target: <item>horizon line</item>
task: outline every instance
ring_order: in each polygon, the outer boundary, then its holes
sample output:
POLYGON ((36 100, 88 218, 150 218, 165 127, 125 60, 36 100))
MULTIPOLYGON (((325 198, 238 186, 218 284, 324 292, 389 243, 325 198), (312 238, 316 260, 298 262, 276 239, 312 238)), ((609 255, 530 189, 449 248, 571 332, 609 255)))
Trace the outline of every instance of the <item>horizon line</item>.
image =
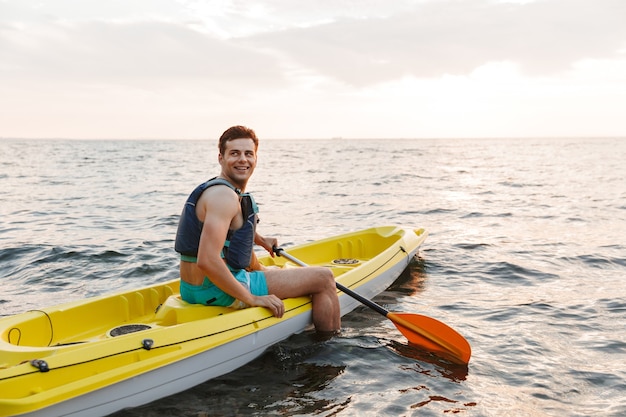
MULTIPOLYGON (((461 136, 457 137, 449 136, 431 137, 427 136, 419 137, 411 137, 407 136, 397 137, 346 137, 342 136, 328 137, 270 137, 258 138, 261 140, 335 140, 339 141, 344 140, 477 140, 510 139, 596 139, 626 139, 626 135, 589 135, 567 136, 550 136, 534 135, 532 136, 461 136)), ((142 138, 138 137, 132 138, 91 138, 69 137, 6 137, 0 136, 0 141, 9 140, 19 141, 20 140, 32 141, 43 140, 86 141, 200 141, 213 140, 217 141, 220 138, 158 138, 154 137, 150 138, 142 138)))

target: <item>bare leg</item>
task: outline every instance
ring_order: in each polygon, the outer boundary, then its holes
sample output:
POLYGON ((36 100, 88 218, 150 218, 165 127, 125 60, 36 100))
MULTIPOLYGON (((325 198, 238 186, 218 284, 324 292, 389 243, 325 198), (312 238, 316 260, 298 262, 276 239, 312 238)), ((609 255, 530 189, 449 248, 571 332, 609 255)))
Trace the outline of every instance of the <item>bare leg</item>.
POLYGON ((313 321, 318 332, 336 332, 341 328, 340 309, 334 277, 330 269, 321 267, 305 267, 290 269, 269 269, 265 271, 269 293, 273 294, 282 299, 310 295, 312 299, 313 321))

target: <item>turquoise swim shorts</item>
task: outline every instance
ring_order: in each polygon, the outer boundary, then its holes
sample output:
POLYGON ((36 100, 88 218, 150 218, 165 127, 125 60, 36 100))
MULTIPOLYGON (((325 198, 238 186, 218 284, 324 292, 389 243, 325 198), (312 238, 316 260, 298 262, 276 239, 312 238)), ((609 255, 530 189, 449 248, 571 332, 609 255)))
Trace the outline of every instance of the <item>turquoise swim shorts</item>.
MULTIPOLYGON (((201 304, 215 306, 224 306, 238 308, 243 308, 248 306, 224 292, 215 285, 206 277, 201 285, 192 285, 180 279, 180 290, 181 298, 185 301, 192 304, 201 304)), ((253 294, 259 296, 268 295, 268 288, 264 271, 253 271, 239 270, 233 272, 234 277, 253 294)))

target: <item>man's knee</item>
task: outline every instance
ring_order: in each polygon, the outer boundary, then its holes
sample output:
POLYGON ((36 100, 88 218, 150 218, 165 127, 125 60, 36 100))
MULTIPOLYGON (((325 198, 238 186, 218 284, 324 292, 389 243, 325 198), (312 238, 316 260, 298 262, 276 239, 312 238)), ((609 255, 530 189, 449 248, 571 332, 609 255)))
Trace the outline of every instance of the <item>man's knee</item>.
POLYGON ((334 276, 331 270, 327 268, 320 268, 320 274, 319 274, 322 285, 326 290, 332 290, 334 291, 336 285, 334 276))

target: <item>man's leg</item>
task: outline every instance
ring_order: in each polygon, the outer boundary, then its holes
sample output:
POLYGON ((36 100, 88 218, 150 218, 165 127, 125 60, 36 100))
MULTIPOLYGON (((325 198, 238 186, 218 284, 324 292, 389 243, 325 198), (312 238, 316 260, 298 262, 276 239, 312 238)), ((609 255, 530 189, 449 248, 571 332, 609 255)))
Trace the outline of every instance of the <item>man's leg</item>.
POLYGON ((334 332, 339 331, 341 326, 340 309, 334 277, 330 269, 321 267, 305 267, 289 269, 269 269, 265 271, 269 294, 273 294, 282 299, 310 295, 312 299, 313 321, 317 331, 322 332, 334 332))

